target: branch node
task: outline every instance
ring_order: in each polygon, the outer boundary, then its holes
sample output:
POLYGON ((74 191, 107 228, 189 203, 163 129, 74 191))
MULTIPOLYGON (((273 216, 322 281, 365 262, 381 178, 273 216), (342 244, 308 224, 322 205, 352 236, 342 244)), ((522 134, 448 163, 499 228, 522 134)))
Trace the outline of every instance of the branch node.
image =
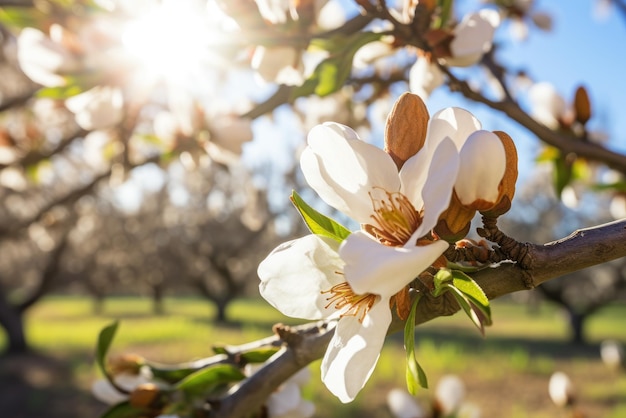
POLYGON ((280 323, 278 323, 273 326, 273 331, 287 346, 291 348, 300 344, 303 340, 303 336, 295 329, 287 325, 280 323))
POLYGON ((527 243, 523 243, 519 242, 500 231, 497 225, 497 218, 484 216, 482 218, 484 228, 478 228, 477 231, 480 236, 499 245, 492 250, 497 254, 498 261, 510 260, 516 262, 522 269, 526 270, 530 269, 532 264, 531 250, 531 245, 527 243))

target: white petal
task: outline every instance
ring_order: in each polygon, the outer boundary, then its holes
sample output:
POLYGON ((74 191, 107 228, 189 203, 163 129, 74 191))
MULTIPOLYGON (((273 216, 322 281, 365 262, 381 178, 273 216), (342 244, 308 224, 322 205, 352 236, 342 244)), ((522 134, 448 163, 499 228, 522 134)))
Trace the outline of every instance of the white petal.
POLYGON ((376 364, 382 348, 391 318, 391 312, 388 299, 381 298, 370 310, 361 323, 356 317, 347 316, 340 319, 322 362, 322 379, 328 389, 344 403, 352 401, 368 380, 376 364))
POLYGON ((339 254, 345 262, 344 273, 346 280, 357 294, 373 293, 384 297, 389 298, 399 291, 432 264, 445 250, 449 246, 445 242, 437 241, 425 246, 415 247, 408 243, 406 247, 392 247, 383 245, 373 239, 363 231, 358 231, 351 234, 340 246, 339 254))
POLYGON ((271 394, 266 403, 268 413, 270 417, 277 417, 282 416, 297 408, 300 403, 301 395, 299 386, 294 383, 287 382, 280 386, 278 391, 271 394))
POLYGON ((390 391, 387 396, 387 404, 392 413, 395 418, 426 418, 427 416, 426 411, 417 401, 415 397, 411 395, 405 390, 396 388, 390 391))
POLYGON ((434 114, 429 122, 427 141, 428 146, 433 146, 429 144, 438 144, 446 137, 451 138, 459 150, 460 150, 468 136, 475 131, 481 129, 481 123, 468 111, 460 108, 453 107, 449 108, 445 108, 434 114))
POLYGON ((37 29, 27 27, 22 30, 17 40, 17 58, 21 69, 29 78, 35 82, 49 87, 62 86, 66 83, 63 77, 57 73, 62 72, 76 70, 78 65, 74 57, 64 48, 50 39, 42 32, 37 29))
POLYGON ((313 235, 309 235, 302 238, 287 242, 277 247, 260 263, 257 272, 261 281, 259 285, 261 295, 273 306, 286 315, 306 319, 318 319, 328 317, 336 313, 335 309, 324 309, 328 302, 321 292, 329 289, 334 285, 344 280, 337 272, 341 272, 344 264, 339 257, 336 250, 338 244, 332 240, 313 235))
MULTIPOLYGON (((401 191, 411 202, 416 210, 419 211, 425 207, 426 196, 431 195, 439 196, 442 193, 446 193, 446 189, 444 186, 449 179, 454 177, 458 168, 458 152, 455 145, 450 138, 445 137, 441 142, 428 147, 424 147, 417 153, 406 161, 399 174, 401 181, 401 191), (428 187, 428 192, 423 191, 425 186, 429 182, 435 184, 428 187), (446 145, 442 147, 445 142, 446 145)), ((430 229, 435 225, 430 225, 430 220, 424 228, 430 229)), ((429 203, 428 212, 432 212, 429 203)), ((434 203, 440 199, 433 199, 434 203)))
POLYGON ((443 74, 439 68, 435 63, 430 63, 426 58, 418 58, 415 64, 411 67, 409 75, 409 83, 411 92, 420 96, 423 100, 427 100, 433 90, 443 84, 444 80, 443 74))
POLYGON ((476 64, 481 58, 483 54, 491 48, 495 28, 499 25, 499 14, 494 10, 485 9, 477 13, 473 13, 465 16, 459 25, 454 30, 455 36, 450 45, 450 49, 452 53, 452 58, 445 61, 447 65, 458 66, 468 66, 476 64))
POLYGON ((435 392, 435 398, 446 416, 455 412, 460 406, 465 396, 465 386, 462 380, 457 375, 445 375, 438 382, 435 392))
POLYGON ((77 124, 82 128, 86 130, 98 130, 113 126, 121 121, 123 116, 123 98, 121 90, 118 88, 107 86, 97 86, 85 92, 72 97, 66 100, 65 105, 75 116, 77 124))
POLYGON ((353 139, 354 132, 337 124, 325 124, 314 127, 310 132, 308 138, 309 147, 317 157, 317 163, 307 154, 301 161, 301 167, 308 183, 320 196, 327 203, 361 223, 369 222, 372 211, 372 205, 369 193, 373 188, 378 187, 388 191, 395 191, 399 190, 400 183, 395 164, 389 155, 382 150, 358 139, 353 139))
POLYGON ((465 204, 470 204, 479 199, 489 202, 496 203, 499 193, 499 185, 504 175, 506 168, 506 155, 502 143, 494 133, 487 131, 482 130, 472 133, 459 153, 461 157, 459 174, 454 187, 461 202, 465 204))
POLYGON ((416 239, 421 237, 434 228, 440 215, 449 205, 452 193, 454 183, 457 178, 459 170, 459 154, 452 140, 447 138, 442 141, 433 154, 432 162, 429 168, 426 182, 421 191, 424 204, 423 218, 422 223, 411 239, 416 239))
POLYGON ((105 379, 99 379, 92 384, 92 393, 96 399, 100 401, 109 405, 114 405, 127 399, 128 396, 119 392, 105 379))

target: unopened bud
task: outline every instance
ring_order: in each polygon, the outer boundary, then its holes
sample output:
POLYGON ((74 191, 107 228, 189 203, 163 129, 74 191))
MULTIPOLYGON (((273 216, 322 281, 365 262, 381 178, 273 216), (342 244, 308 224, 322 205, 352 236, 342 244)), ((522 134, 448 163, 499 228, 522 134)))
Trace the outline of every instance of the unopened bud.
POLYGON ((471 222, 476 212, 476 210, 469 208, 461 203, 455 191, 453 192, 449 206, 440 216, 437 224, 434 229, 435 233, 442 239, 450 243, 454 243, 465 237, 469 231, 471 224, 471 222))
POLYGON ((511 137, 503 131, 494 131, 493 133, 499 138, 504 148, 506 159, 506 168, 499 186, 499 196, 498 200, 494 206, 486 210, 481 211, 482 214, 489 217, 497 217, 507 212, 510 208, 515 192, 515 186, 518 175, 518 157, 515 145, 511 137))
POLYGON ((492 208, 500 199, 500 185, 506 171, 506 153, 501 140, 497 135, 488 131, 480 130, 471 134, 463 145, 460 151, 460 162, 459 171, 454 189, 461 203, 470 209, 483 211, 492 208))
POLYGON ((395 103, 386 121, 384 150, 391 156, 399 170, 405 161, 417 153, 424 145, 426 138, 429 116, 427 108, 423 101, 418 95, 410 93, 404 93, 395 103))
POLYGON ((154 407, 157 402, 159 398, 160 392, 159 388, 153 383, 145 383, 136 387, 131 393, 129 397, 129 402, 133 407, 142 408, 150 407, 154 407))
POLYGON ((587 91, 583 86, 579 86, 575 93, 574 107, 575 113, 575 120, 584 125, 590 119, 591 115, 591 105, 589 97, 587 91))

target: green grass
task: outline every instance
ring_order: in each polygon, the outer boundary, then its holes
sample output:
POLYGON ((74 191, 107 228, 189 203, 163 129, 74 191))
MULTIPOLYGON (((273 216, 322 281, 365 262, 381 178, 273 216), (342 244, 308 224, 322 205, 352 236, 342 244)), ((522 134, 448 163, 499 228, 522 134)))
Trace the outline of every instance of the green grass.
MULTIPOLYGON (((598 345, 601 340, 611 338, 626 342, 626 330, 622 322, 626 312, 626 306, 614 305, 603 310, 589 321, 587 331, 591 343, 584 347, 573 347, 567 343, 567 326, 558 309, 545 304, 532 311, 526 306, 496 301, 493 305, 494 325, 487 329, 487 338, 482 338, 468 320, 461 314, 434 320, 417 328, 417 358, 428 373, 431 389, 442 375, 450 373, 458 374, 466 382, 468 400, 480 406, 485 417, 523 417, 543 418, 563 416, 551 403, 547 395, 548 378, 556 370, 566 371, 578 390, 581 406, 589 416, 614 418, 626 416, 626 375, 608 372, 599 360, 598 345)), ((86 391, 90 383, 97 375, 93 362, 93 351, 99 329, 114 320, 121 320, 121 325, 113 345, 112 353, 134 352, 156 361, 165 362, 184 361, 211 355, 211 345, 224 343, 233 344, 246 342, 270 335, 272 324, 277 322, 298 323, 281 315, 264 301, 252 299, 238 300, 229 307, 228 316, 235 325, 219 326, 213 322, 214 308, 204 300, 193 298, 172 298, 165 301, 166 316, 152 315, 150 300, 135 298, 115 298, 106 301, 103 315, 93 315, 91 301, 77 297, 51 297, 34 307, 27 317, 28 339, 36 349, 61 359, 71 366, 79 387, 86 391)), ((404 386, 404 352, 402 348, 402 337, 399 333, 388 340, 372 378, 354 403, 344 405, 338 402, 319 381, 319 361, 310 366, 315 378, 305 389, 305 394, 315 400, 319 417, 349 416, 372 417, 389 417, 385 404, 385 395, 390 388, 404 386)), ((429 403, 433 389, 421 391, 417 396, 423 404, 429 403)), ((4 336, 0 334, 0 346, 4 345, 4 336)))

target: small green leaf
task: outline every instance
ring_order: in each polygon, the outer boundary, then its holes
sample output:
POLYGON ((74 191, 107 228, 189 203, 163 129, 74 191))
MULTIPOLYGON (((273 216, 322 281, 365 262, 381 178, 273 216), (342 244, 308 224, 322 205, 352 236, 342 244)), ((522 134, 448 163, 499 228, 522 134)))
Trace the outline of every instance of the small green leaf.
POLYGON ((439 269, 439 271, 435 274, 434 278, 434 285, 433 296, 437 297, 441 295, 446 289, 445 284, 453 280, 452 272, 448 269, 439 269))
POLYGON ((421 299, 421 294, 416 297, 416 298, 412 305, 410 312, 405 324, 404 337, 404 344, 407 358, 406 371, 406 382, 408 391, 413 395, 417 394, 418 385, 424 388, 428 388, 428 383, 426 374, 417 361, 415 354, 415 342, 414 338, 416 309, 420 299, 421 299))
POLYGON ((223 386, 224 384, 239 381, 245 378, 245 375, 236 367, 226 364, 221 364, 208 367, 198 371, 188 376, 177 385, 176 389, 180 390, 191 396, 204 396, 223 386))
POLYGON ((350 75, 352 70, 352 62, 355 54, 360 48, 369 43, 380 39, 385 34, 374 32, 358 32, 348 36, 337 36, 327 40, 316 39, 312 41, 312 45, 317 48, 321 48, 330 52, 330 56, 321 62, 315 69, 309 78, 300 86, 295 88, 292 92, 291 99, 308 95, 315 94, 319 96, 325 96, 337 91, 343 86, 350 75))
POLYGON ((453 276, 453 285, 469 298, 471 302, 479 307, 482 312, 489 318, 487 325, 491 325, 491 312, 489 300, 478 284, 470 277, 461 271, 455 270, 452 272, 453 276))
POLYGON ((443 27, 448 23, 452 9, 452 5, 453 1, 451 0, 438 0, 438 4, 440 12, 438 16, 434 19, 432 27, 435 29, 439 29, 443 27))
POLYGON ((349 236, 351 232, 345 227, 326 216, 320 213, 307 204, 294 190, 291 196, 291 201, 300 213, 304 221, 312 233, 315 234, 328 237, 340 242, 349 236))
POLYGON ((119 321, 116 321, 105 327, 100 331, 97 342, 96 357, 96 361, 103 375, 110 379, 108 372, 106 369, 106 357, 111 344, 114 337, 117 331, 119 325, 119 321))
POLYGON ((279 349, 275 347, 266 348, 261 348, 241 353, 241 357, 245 362, 250 363, 263 363, 273 356, 279 349))
POLYGON ((125 401, 117 404, 108 409, 100 418, 138 418, 146 416, 149 412, 146 408, 138 408, 130 405, 129 401, 125 401))
POLYGON ((54 87, 44 87, 38 90, 36 94, 36 98, 46 98, 56 100, 63 100, 81 93, 84 91, 81 86, 74 84, 69 85, 54 87))

